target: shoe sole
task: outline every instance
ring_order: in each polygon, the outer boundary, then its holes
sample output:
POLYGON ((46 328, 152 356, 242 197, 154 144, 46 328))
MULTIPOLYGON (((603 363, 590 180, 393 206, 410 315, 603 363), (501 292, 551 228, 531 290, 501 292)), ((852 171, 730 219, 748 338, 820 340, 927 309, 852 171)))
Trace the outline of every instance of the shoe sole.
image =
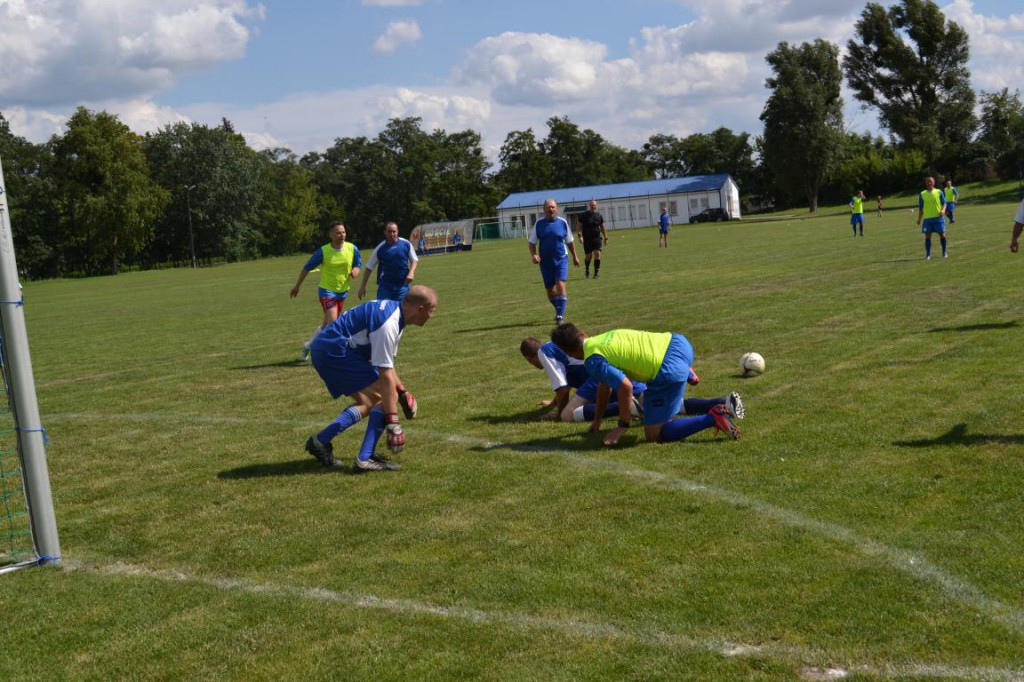
POLYGON ((745 415, 745 411, 741 396, 736 392, 731 392, 726 399, 726 406, 729 411, 731 416, 736 419, 743 419, 745 415))

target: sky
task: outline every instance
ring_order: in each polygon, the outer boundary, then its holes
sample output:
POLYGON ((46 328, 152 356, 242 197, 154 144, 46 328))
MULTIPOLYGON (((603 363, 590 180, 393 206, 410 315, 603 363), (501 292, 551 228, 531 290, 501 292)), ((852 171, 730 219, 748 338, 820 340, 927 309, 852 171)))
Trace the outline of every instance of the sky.
MULTIPOLYGON (((755 135, 761 132, 759 117, 767 97, 765 56, 782 41, 797 44, 823 37, 844 49, 866 1, 858 0, 459 0, 0 0, 0 109, 14 133, 37 143, 61 132, 77 106, 113 113, 140 135, 180 120, 214 126, 226 117, 254 148, 286 147, 299 155, 327 150, 337 138, 378 135, 390 118, 418 116, 424 130, 479 131, 487 155, 494 161, 508 132, 530 129, 542 140, 551 116, 563 116, 621 146, 637 150, 655 133, 685 136, 723 127, 755 135)), ((1014 90, 1024 85, 1024 4, 1017 0, 938 0, 945 15, 968 30, 971 48, 970 77, 975 91, 1014 90)), ((846 90, 846 127, 883 135, 872 110, 864 111, 846 90)))

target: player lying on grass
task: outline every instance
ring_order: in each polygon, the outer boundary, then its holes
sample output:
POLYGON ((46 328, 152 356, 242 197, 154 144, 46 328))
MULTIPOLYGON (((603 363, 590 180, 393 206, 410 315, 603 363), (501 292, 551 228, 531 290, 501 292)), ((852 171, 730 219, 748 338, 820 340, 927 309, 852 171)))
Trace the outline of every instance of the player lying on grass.
POLYGON ((605 410, 613 390, 620 406, 618 425, 604 437, 604 445, 615 445, 630 426, 629 404, 635 382, 645 382, 643 424, 647 440, 657 442, 677 441, 709 428, 725 432, 731 439, 738 439, 741 433, 732 421, 739 418, 739 411, 730 403, 716 405, 702 416, 675 417, 680 411, 694 356, 692 345, 683 334, 649 332, 625 329, 613 330, 590 338, 571 323, 562 323, 552 331, 551 340, 570 357, 582 360, 589 377, 600 382, 590 432, 599 432, 605 410))
POLYGON ((331 441, 339 434, 367 417, 367 429, 353 468, 357 472, 398 470, 399 465, 375 454, 375 448, 381 436, 386 433, 387 443, 393 454, 397 454, 405 446, 405 436, 398 418, 400 380, 394 367, 400 338, 407 324, 422 326, 432 317, 437 305, 437 293, 428 287, 417 285, 410 288, 404 300, 380 300, 363 303, 343 313, 316 337, 311 346, 312 363, 334 400, 345 394, 354 401, 329 425, 306 441, 305 449, 325 466, 337 466, 331 441))
MULTIPOLYGON (((565 422, 593 421, 599 382, 588 377, 582 361, 569 356, 552 342, 543 343, 534 337, 527 337, 521 342, 520 351, 524 358, 533 366, 546 372, 555 395, 552 400, 543 400, 538 405, 542 407, 552 407, 551 411, 545 413, 541 419, 558 420, 565 422), (577 390, 570 398, 571 389, 577 390)), ((683 415, 707 414, 715 405, 730 403, 733 411, 741 419, 743 415, 743 407, 740 395, 733 391, 728 397, 711 399, 685 398, 683 402, 683 415)), ((633 386, 631 417, 638 418, 642 413, 641 400, 647 385, 637 381, 633 386)), ((606 418, 616 416, 619 412, 618 401, 610 401, 603 415, 606 418)), ((695 387, 700 380, 691 367, 687 383, 695 387)))

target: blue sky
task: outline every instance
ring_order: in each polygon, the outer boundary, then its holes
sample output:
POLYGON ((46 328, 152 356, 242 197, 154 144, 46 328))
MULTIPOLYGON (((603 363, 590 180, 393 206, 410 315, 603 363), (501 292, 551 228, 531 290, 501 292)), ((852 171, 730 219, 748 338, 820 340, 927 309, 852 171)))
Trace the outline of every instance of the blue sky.
MULTIPOLYGON (((162 0, 158 3, 135 0, 0 0, 0 109, 16 133, 39 142, 58 132, 76 105, 111 111, 140 134, 178 120, 215 124, 226 116, 255 148, 283 146, 300 154, 327 149, 337 137, 375 136, 392 116, 421 116, 425 129, 478 130, 492 159, 509 131, 531 128, 542 138, 550 116, 565 116, 620 145, 638 149, 654 132, 684 136, 723 127, 757 134, 765 98, 766 56, 782 39, 794 44, 821 37, 845 47, 865 0, 577 0, 494 2, 463 0, 162 0)), ((939 1, 948 18, 961 24, 971 36, 971 79, 976 90, 1017 89, 1024 81, 1024 6, 1016 0, 939 1)), ((873 114, 863 111, 847 92, 847 126, 879 133, 873 114)))

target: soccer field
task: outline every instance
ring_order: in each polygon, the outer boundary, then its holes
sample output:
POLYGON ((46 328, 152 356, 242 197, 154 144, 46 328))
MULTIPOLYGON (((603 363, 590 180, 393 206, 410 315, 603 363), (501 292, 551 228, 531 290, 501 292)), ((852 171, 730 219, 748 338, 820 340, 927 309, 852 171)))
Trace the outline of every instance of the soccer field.
MULTIPOLYGON (((439 291, 439 311, 427 326, 405 330, 398 373, 419 399, 420 418, 403 422, 409 439, 401 472, 363 475, 323 470, 302 445, 348 403, 332 402, 310 366, 295 361, 320 315, 310 282, 296 301, 287 295, 305 256, 207 268, 26 284, 25 306, 63 552, 63 567, 31 569, 0 577, 0 599, 8 623, 0 637, 0 680, 890 680, 933 679, 1024 680, 1024 370, 1020 350, 1024 320, 1024 256, 1008 252, 1014 203, 962 204, 950 235, 949 259, 924 260, 923 239, 908 208, 868 216, 864 238, 852 238, 847 216, 674 227, 667 250, 657 248, 657 228, 612 233, 598 281, 570 271, 568 318, 590 333, 621 327, 683 332, 693 341, 701 383, 687 395, 710 398, 739 390, 747 409, 739 442, 706 431, 681 444, 647 445, 636 427, 612 450, 582 426, 532 421, 550 386, 517 352, 523 336, 548 337, 554 315, 524 241, 478 242, 470 253, 422 258, 417 279, 439 291), (742 379, 737 360, 751 349, 765 355, 767 373, 742 379)), ((335 453, 350 463, 365 430, 360 424, 335 440, 335 453)))

